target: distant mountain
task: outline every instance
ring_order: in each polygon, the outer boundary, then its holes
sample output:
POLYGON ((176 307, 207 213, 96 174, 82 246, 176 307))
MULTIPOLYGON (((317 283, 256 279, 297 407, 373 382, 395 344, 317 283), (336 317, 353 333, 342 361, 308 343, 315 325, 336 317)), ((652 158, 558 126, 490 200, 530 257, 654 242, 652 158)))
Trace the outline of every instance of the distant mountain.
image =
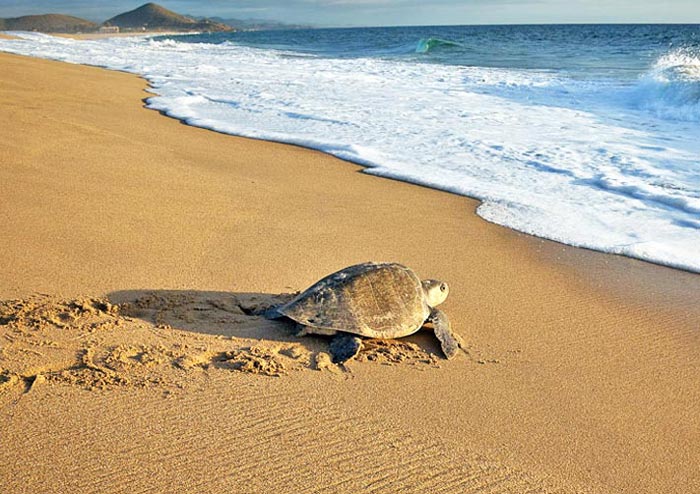
MULTIPOLYGON (((211 17, 210 20, 227 25, 238 30, 247 30, 251 31, 264 30, 276 30, 299 29, 312 29, 313 26, 293 24, 288 24, 281 22, 271 20, 259 19, 238 19, 232 18, 226 19, 219 17, 211 17)), ((205 19, 200 17, 195 17, 198 19, 205 19)))
POLYGON ((76 17, 58 14, 46 14, 42 15, 31 15, 14 18, 10 18, 0 19, 0 30, 33 31, 63 33, 90 32, 96 30, 98 26, 96 23, 76 17))
POLYGON ((108 26, 117 26, 123 30, 178 31, 229 31, 234 30, 229 26, 206 18, 198 20, 178 14, 154 3, 147 3, 136 9, 113 17, 102 24, 108 26))

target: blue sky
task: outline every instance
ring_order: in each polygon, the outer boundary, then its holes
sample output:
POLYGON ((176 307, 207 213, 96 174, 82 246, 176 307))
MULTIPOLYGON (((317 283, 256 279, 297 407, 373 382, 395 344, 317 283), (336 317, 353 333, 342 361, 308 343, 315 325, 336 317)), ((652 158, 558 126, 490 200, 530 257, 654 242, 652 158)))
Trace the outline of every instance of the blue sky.
MULTIPOLYGON (((641 1, 637 0, 464 0, 213 0, 204 1, 184 0, 163 0, 158 2, 165 7, 184 14, 244 18, 270 19, 293 23, 309 23, 327 26, 413 25, 446 24, 548 23, 633 22, 669 22, 700 23, 700 0, 641 1)), ((0 17, 9 17, 27 14, 52 13, 64 13, 99 21, 139 6, 146 1, 107 0, 0 0, 0 17)))

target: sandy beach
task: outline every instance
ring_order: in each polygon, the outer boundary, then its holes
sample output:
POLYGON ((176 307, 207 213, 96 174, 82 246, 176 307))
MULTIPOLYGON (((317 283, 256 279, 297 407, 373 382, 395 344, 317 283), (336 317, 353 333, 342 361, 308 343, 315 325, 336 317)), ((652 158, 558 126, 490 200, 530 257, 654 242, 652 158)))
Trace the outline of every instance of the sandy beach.
POLYGON ((239 138, 191 127, 143 107, 148 94, 146 81, 129 74, 0 53, 0 419, 0 491, 7 494, 26 492, 281 492, 700 493, 700 275, 539 240, 486 222, 475 215, 476 200, 364 174, 359 166, 304 148, 239 138), (334 270, 368 260, 402 262, 424 277, 444 279, 452 287, 444 308, 466 345, 466 353, 446 362, 430 331, 392 342, 369 342, 357 359, 342 367, 329 363, 327 338, 293 336, 290 325, 255 316, 256 310, 283 300, 334 270))
POLYGON ((195 32, 158 31, 126 31, 128 32, 110 33, 102 33, 98 32, 86 33, 72 33, 68 34, 64 33, 51 33, 52 36, 64 37, 67 38, 81 40, 96 40, 108 38, 133 37, 136 36, 166 36, 196 34, 195 32))

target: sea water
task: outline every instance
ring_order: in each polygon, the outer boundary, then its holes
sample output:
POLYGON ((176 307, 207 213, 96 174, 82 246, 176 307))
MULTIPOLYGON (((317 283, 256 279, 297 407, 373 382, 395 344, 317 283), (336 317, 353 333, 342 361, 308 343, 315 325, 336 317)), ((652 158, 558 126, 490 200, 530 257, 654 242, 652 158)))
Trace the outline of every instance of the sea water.
POLYGON ((31 33, 15 33, 21 40, 0 40, 0 50, 133 72, 147 78, 157 95, 148 100, 148 106, 193 125, 232 134, 299 144, 367 166, 367 173, 409 181, 481 199, 478 214, 487 220, 543 238, 700 272, 700 25, 569 25, 565 26, 478 26, 342 29, 225 33, 152 38, 142 37, 79 41, 31 33))

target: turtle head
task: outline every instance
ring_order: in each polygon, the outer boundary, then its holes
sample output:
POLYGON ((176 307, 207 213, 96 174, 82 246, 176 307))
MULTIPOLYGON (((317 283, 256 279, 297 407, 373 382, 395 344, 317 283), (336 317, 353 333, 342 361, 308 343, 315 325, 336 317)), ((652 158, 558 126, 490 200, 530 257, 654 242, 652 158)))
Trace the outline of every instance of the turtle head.
POLYGON ((437 280, 425 280, 421 282, 427 303, 432 308, 433 308, 444 302, 448 296, 449 290, 447 283, 437 280))

